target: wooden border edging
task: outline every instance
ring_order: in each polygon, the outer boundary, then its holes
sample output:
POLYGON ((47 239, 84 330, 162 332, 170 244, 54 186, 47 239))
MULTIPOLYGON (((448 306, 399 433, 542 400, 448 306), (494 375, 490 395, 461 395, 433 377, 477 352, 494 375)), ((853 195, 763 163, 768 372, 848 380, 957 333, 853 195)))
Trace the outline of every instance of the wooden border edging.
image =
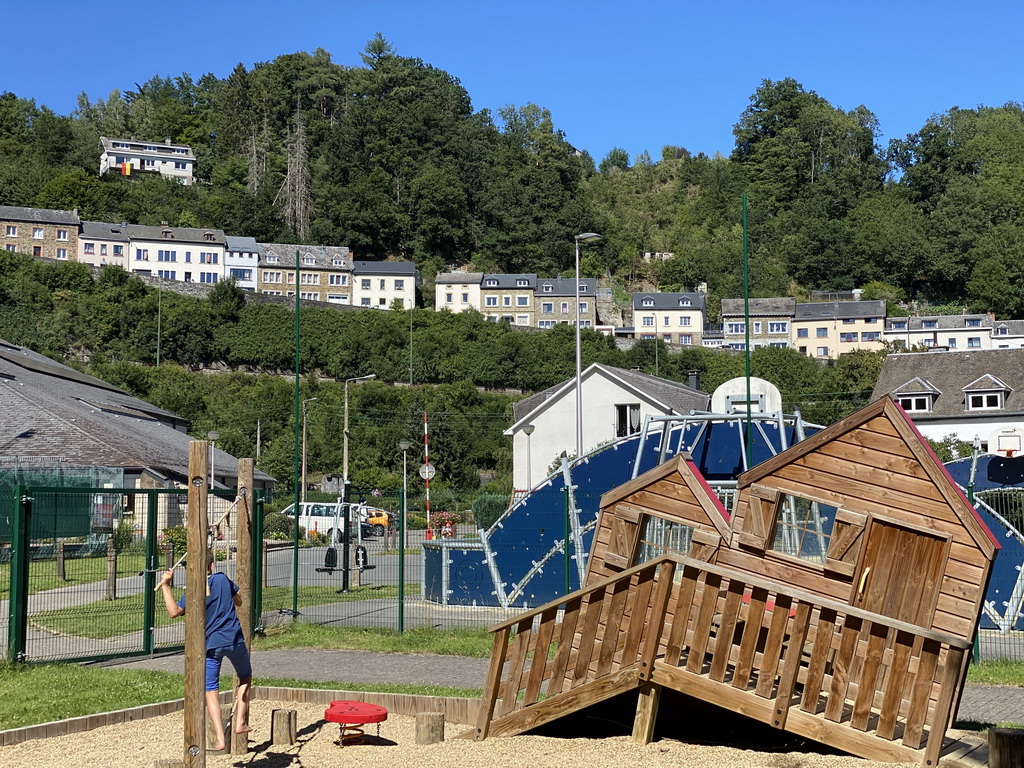
MULTIPOLYGON (((480 703, 479 699, 374 692, 284 688, 253 685, 251 700, 288 702, 329 705, 333 700, 357 700, 385 707, 392 713, 412 716, 422 711, 443 712, 448 723, 475 724, 480 703)), ((104 713, 100 713, 0 731, 0 747, 14 745, 28 740, 41 739, 88 731, 105 726, 162 716, 182 711, 184 706, 184 698, 104 713)), ((233 700, 233 691, 221 691, 221 697, 224 704, 233 700)))

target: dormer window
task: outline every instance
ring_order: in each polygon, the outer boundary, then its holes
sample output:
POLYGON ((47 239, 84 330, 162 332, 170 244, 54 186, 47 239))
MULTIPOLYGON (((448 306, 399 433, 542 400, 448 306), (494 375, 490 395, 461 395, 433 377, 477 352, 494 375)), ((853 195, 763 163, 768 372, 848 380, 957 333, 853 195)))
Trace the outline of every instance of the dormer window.
POLYGON ((926 413, 931 411, 931 403, 932 397, 929 395, 914 395, 910 396, 901 396, 897 398, 898 404, 908 413, 926 413))
POLYGON ((1003 405, 1003 392, 976 392, 967 394, 967 411, 992 410, 1002 409, 1003 405))
POLYGON ((554 287, 550 284, 544 284, 542 287, 542 292, 547 293, 548 293, 552 292, 553 288, 554 287))
POLYGON ((1009 331, 1009 329, 1005 326, 1000 326, 997 331, 997 334, 1001 336, 1006 335, 1008 335, 1009 331))
POLYGON ((578 287, 579 291, 582 292, 586 292, 587 288, 585 284, 581 282, 578 287))
POLYGON ((981 322, 980 318, 967 318, 965 321, 965 327, 971 328, 972 327, 981 327, 981 322))
POLYGON ((215 236, 214 237, 214 233, 210 232, 205 232, 204 235, 205 240, 209 241, 213 241, 215 236))
POLYGON ((486 280, 485 285, 488 287, 497 287, 498 283, 498 280, 496 279, 491 278, 486 280))
POLYGON ((270 255, 266 258, 267 263, 274 264, 278 264, 279 260, 277 255, 270 255))
POLYGON ((926 320, 922 322, 922 327, 926 329, 932 329, 937 328, 937 320, 926 320))
POLYGON ((679 302, 679 306, 683 307, 687 307, 691 306, 691 301, 688 299, 680 299, 679 302))
POLYGON ((164 229, 163 228, 162 233, 163 238, 168 239, 173 239, 173 234, 172 230, 168 229, 164 229))
POLYGON ((891 324, 891 330, 907 330, 907 321, 893 321, 891 324))
POLYGON ((654 305, 654 300, 649 298, 643 298, 641 304, 645 307, 653 307, 654 305))
POLYGON ((524 279, 517 279, 516 283, 517 287, 528 287, 528 280, 524 279))
POLYGON ((343 260, 338 258, 334 258, 332 263, 334 267, 339 267, 343 266, 343 260))
POLYGON ((309 256, 305 256, 303 259, 303 265, 315 265, 315 257, 309 256))

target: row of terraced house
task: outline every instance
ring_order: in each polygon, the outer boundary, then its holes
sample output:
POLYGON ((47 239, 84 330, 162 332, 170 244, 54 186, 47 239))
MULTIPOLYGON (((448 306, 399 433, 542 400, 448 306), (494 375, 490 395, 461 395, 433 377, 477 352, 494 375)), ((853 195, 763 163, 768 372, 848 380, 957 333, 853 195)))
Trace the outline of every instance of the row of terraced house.
POLYGON ((219 229, 106 223, 81 220, 75 211, 0 206, 0 230, 3 234, 2 246, 5 250, 61 261, 76 261, 95 266, 116 264, 130 273, 176 281, 212 285, 230 277, 244 290, 282 296, 295 296, 297 290, 301 298, 338 304, 387 309, 396 302, 403 308, 413 308, 419 273, 411 261, 354 261, 349 248, 287 244, 257 243, 254 238, 230 236, 219 229), (299 283, 296 287, 296 259, 298 259, 299 283))

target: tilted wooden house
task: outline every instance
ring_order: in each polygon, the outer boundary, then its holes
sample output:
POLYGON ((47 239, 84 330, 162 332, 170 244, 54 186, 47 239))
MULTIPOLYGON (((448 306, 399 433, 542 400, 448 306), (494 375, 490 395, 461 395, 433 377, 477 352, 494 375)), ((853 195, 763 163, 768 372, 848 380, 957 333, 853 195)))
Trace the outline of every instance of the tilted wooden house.
POLYGON ((661 691, 667 687, 786 730, 871 759, 937 766, 958 700, 990 570, 998 544, 899 406, 886 397, 741 475, 737 505, 731 520, 688 457, 681 456, 604 495, 584 589, 493 627, 494 649, 475 738, 517 734, 623 692, 639 690, 633 738, 651 740, 661 691))

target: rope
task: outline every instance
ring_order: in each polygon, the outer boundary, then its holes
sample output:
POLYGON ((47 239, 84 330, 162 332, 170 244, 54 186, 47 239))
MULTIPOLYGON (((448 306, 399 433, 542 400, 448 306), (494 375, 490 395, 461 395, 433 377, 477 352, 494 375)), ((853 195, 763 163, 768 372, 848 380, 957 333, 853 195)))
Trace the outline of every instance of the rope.
MULTIPOLYGON (((243 498, 242 495, 238 495, 229 507, 212 526, 214 528, 220 525, 230 514, 234 510, 241 499, 243 498)), ((174 570, 181 565, 188 556, 187 550, 168 570, 174 570)), ((158 583, 153 592, 159 591, 162 585, 158 583)), ((210 535, 208 531, 208 540, 210 535)))

